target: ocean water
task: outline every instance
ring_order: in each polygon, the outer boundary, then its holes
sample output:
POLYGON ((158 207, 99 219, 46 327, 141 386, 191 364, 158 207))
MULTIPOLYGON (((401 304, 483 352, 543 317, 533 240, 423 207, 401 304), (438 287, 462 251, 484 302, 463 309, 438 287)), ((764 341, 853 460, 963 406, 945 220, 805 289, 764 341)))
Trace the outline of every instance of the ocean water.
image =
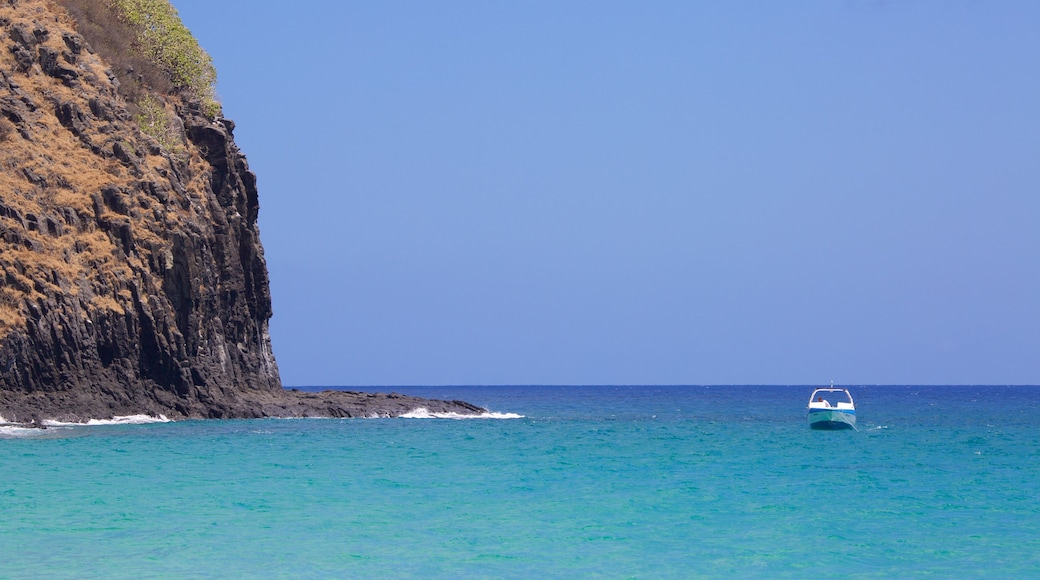
POLYGON ((0 428, 0 577, 89 578, 225 577, 466 578, 595 577, 618 578, 757 577, 761 578, 1038 577, 1040 562, 1040 387, 855 386, 859 431, 809 431, 803 414, 812 387, 778 386, 694 387, 514 387, 395 387, 401 393, 468 400, 512 419, 351 419, 201 421, 56 427, 34 431, 0 428))

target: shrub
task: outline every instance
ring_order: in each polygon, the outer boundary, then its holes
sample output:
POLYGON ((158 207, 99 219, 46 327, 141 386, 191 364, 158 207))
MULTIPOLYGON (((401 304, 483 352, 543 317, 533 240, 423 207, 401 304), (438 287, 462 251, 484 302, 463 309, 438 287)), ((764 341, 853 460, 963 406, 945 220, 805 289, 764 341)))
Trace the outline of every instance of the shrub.
POLYGON ((185 91, 190 95, 204 104, 214 99, 214 87, 216 80, 216 72, 210 56, 204 51, 181 21, 175 8, 166 0, 111 0, 111 5, 123 19, 135 28, 140 48, 148 58, 167 73, 174 86, 185 91))
POLYGON ((169 76, 157 64, 153 62, 137 47, 136 30, 130 23, 120 18, 119 14, 104 1, 90 0, 64 0, 65 6, 77 22, 77 30, 111 67, 120 84, 120 92, 129 102, 137 102, 151 90, 164 94, 175 90, 169 76))
POLYGON ((113 68, 119 79, 123 96, 143 108, 148 97, 148 89, 162 93, 168 93, 176 90, 201 103, 203 109, 213 117, 219 114, 220 106, 215 97, 216 72, 210 56, 204 51, 181 21, 175 8, 166 0, 63 0, 66 6, 77 22, 79 31, 113 68))
POLYGON ((170 117, 161 101, 150 95, 146 95, 137 102, 135 118, 140 129, 145 133, 153 137, 168 151, 173 152, 179 144, 170 122, 170 117))

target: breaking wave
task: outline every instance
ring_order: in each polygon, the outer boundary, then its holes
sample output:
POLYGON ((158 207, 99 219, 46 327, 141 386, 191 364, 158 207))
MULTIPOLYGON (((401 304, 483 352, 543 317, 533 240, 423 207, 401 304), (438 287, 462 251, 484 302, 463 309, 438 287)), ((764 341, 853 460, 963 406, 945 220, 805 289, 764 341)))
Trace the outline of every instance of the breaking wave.
POLYGON ((154 416, 139 414, 138 415, 116 416, 111 419, 91 419, 85 422, 65 422, 50 420, 45 420, 41 423, 48 427, 89 426, 114 425, 132 425, 171 422, 165 415, 154 416))
POLYGON ((44 434, 43 430, 34 428, 22 427, 11 424, 2 424, 7 422, 0 421, 0 438, 18 438, 31 437, 44 434))
POLYGON ((523 415, 512 413, 501 413, 488 411, 480 414, 462 414, 451 412, 443 413, 431 412, 424 407, 419 407, 407 413, 400 415, 400 418, 413 419, 515 419, 524 418, 523 415))

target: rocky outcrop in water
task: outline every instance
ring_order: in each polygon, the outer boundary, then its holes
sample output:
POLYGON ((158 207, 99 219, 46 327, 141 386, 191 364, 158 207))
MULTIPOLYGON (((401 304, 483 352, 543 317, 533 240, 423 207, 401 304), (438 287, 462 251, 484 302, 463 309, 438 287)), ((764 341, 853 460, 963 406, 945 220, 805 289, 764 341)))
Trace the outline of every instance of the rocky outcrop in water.
POLYGON ((0 7, 0 282, 0 417, 21 422, 44 419, 79 420, 145 413, 177 419, 282 416, 395 416, 422 405, 433 411, 472 413, 481 410, 465 403, 424 401, 400 396, 353 393, 299 393, 282 389, 268 331, 272 305, 257 219, 259 209, 257 180, 233 139, 234 123, 208 111, 204 103, 173 91, 132 103, 121 94, 119 76, 77 30, 77 22, 61 4, 42 0, 6 0, 0 7))

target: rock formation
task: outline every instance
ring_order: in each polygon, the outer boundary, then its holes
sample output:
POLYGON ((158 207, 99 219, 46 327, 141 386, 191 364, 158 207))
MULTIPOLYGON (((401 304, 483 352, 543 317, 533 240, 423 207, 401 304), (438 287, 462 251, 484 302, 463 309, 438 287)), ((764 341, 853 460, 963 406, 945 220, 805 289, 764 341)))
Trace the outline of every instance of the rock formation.
POLYGON ((201 100, 171 86, 157 89, 144 79, 156 71, 116 70, 79 30, 84 16, 73 17, 71 3, 48 0, 3 0, 0 4, 0 276, 0 415, 9 421, 78 420, 144 413, 177 418, 397 415, 423 405, 432 411, 479 412, 470 404, 415 400, 402 396, 353 393, 299 393, 282 389, 267 330, 272 311, 266 267, 257 225, 258 205, 257 179, 233 140, 234 125, 201 100))

